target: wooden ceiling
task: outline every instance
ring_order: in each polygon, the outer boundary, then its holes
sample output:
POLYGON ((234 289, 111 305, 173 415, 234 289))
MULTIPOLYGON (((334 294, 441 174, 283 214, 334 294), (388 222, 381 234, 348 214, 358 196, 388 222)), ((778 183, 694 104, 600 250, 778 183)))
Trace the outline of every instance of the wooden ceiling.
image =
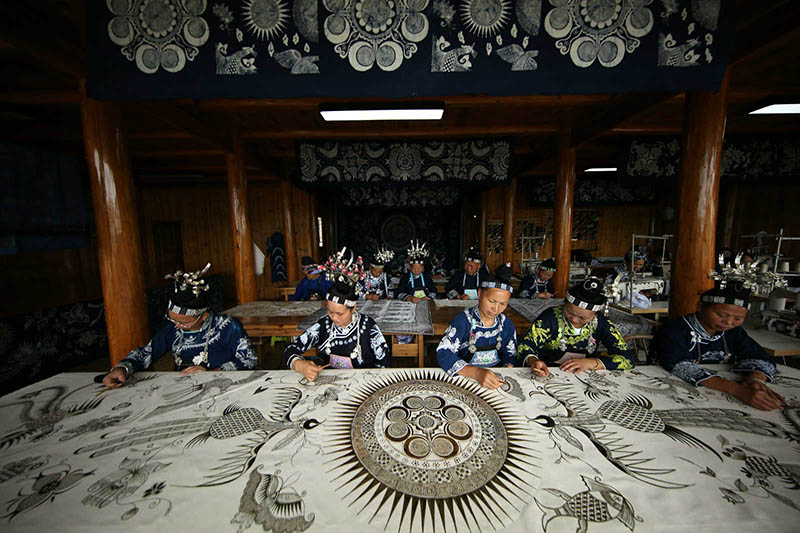
MULTIPOLYGON (((555 136, 561 124, 572 124, 572 144, 577 147, 578 167, 615 165, 619 147, 632 135, 674 135, 680 133, 683 117, 684 93, 643 93, 629 94, 502 97, 472 96, 445 97, 445 117, 435 124, 390 122, 371 124, 325 123, 318 114, 319 99, 232 100, 129 102, 123 105, 134 170, 139 181, 162 183, 223 180, 225 172, 223 153, 230 148, 230 127, 237 124, 246 142, 250 180, 275 180, 293 170, 295 142, 300 139, 437 138, 504 136, 514 139, 515 169, 521 177, 552 173, 555 136)), ((30 144, 50 149, 83 152, 80 116, 80 89, 85 53, 83 1, 41 0, 21 6, 7 1, 0 5, 0 142, 30 144)), ((800 99, 800 4, 794 0, 740 0, 730 78, 727 135, 756 135, 798 133, 800 124, 795 116, 750 116, 746 114, 758 103, 773 96, 800 99)))

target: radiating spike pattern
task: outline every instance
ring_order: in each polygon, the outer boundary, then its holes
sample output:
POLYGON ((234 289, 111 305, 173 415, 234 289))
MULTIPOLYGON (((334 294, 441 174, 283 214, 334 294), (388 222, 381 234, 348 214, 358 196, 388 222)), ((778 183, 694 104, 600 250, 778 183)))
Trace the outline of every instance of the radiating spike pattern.
POLYGON ((500 394, 484 389, 471 380, 450 377, 438 371, 415 370, 390 373, 363 386, 344 401, 328 429, 332 455, 327 464, 335 486, 353 510, 388 530, 436 531, 497 529, 511 523, 530 499, 538 477, 540 458, 531 452, 537 439, 510 402, 500 394))

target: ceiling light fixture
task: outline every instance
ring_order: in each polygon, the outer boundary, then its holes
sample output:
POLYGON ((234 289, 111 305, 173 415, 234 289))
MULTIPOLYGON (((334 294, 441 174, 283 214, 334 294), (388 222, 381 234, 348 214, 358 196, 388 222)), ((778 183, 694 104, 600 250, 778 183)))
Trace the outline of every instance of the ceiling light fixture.
POLYGON ((748 113, 751 115, 756 114, 796 114, 800 113, 800 103, 787 103, 783 104, 772 104, 761 107, 748 113))
POLYGON ((594 167, 590 168, 588 168, 583 172, 615 172, 617 171, 617 167, 594 167))
POLYGON ((444 104, 440 102, 405 102, 401 103, 344 104, 320 104, 320 113, 325 121, 369 121, 392 120, 406 121, 413 120, 440 120, 444 112, 444 104))

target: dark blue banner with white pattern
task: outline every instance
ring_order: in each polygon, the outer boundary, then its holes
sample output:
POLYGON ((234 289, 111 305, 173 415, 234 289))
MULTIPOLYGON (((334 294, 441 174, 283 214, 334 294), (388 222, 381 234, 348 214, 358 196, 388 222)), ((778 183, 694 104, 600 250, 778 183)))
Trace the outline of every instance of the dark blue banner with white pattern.
POLYGON ((612 93, 632 91, 714 90, 719 86, 731 53, 735 1, 705 0, 108 0, 87 2, 87 74, 89 95, 99 99, 341 97, 401 97, 467 94, 512 95, 546 93, 612 93))

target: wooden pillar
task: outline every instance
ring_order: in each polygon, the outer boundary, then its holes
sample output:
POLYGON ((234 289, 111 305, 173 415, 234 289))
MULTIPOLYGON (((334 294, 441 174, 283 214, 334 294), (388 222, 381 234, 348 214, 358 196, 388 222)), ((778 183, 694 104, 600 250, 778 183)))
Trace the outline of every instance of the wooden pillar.
POLYGON ((488 260, 488 199, 489 191, 483 191, 481 195, 480 226, 479 230, 480 234, 479 236, 480 248, 484 263, 488 260))
POLYGON ((257 294, 252 233, 248 211, 247 184, 246 169, 243 145, 238 131, 235 127, 232 135, 233 145, 233 150, 225 154, 229 198, 232 221, 234 262, 237 299, 238 305, 257 300, 257 294))
POLYGON ((111 365, 115 365, 133 349, 148 343, 149 333, 140 231, 130 159, 122 125, 121 113, 117 104, 88 98, 82 80, 82 123, 97 233, 98 254, 111 365))
POLYGON ((317 199, 316 190, 308 194, 309 200, 309 210, 311 221, 311 235, 312 239, 311 248, 311 255, 315 262, 320 263, 319 234, 319 229, 317 223, 318 214, 317 207, 317 199))
POLYGON ((288 282, 293 283, 298 282, 298 265, 297 250, 295 244, 295 237, 294 226, 292 216, 292 188, 291 184, 288 180, 284 179, 280 181, 280 187, 282 203, 283 227, 284 237, 286 248, 286 260, 287 276, 288 282))
POLYGON ((514 254, 514 238, 515 200, 517 184, 517 179, 513 177, 510 183, 506 188, 505 193, 504 231, 503 250, 503 263, 511 263, 514 271, 513 252, 514 254))
POLYGON ((554 229, 552 250, 556 262, 557 270, 553 278, 553 283, 556 297, 565 297, 569 284, 571 246, 574 199, 576 154, 575 149, 570 146, 571 136, 571 129, 564 129, 559 134, 557 142, 557 180, 555 194, 554 217, 554 229))
POLYGON ((725 127, 728 81, 729 77, 726 72, 719 91, 695 91, 686 93, 679 176, 679 208, 674 256, 672 264, 669 314, 673 317, 695 312, 699 294, 714 285, 706 276, 714 265, 716 224, 717 220, 720 169, 723 136, 725 127))

